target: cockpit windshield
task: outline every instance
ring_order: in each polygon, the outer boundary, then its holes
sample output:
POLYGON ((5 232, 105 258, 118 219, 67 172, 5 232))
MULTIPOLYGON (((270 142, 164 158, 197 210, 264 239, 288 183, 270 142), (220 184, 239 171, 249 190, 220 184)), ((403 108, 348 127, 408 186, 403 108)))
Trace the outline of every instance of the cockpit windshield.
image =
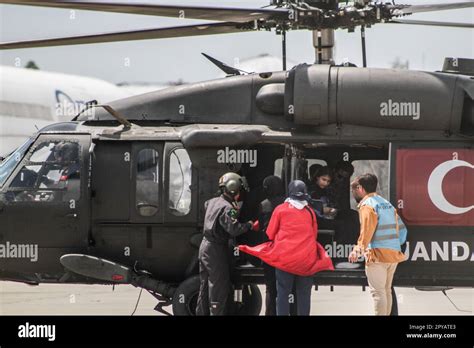
POLYGON ((0 164, 0 187, 4 185, 10 175, 14 170, 17 164, 21 161, 25 154, 25 153, 31 144, 34 139, 30 138, 24 144, 19 147, 4 160, 0 164))

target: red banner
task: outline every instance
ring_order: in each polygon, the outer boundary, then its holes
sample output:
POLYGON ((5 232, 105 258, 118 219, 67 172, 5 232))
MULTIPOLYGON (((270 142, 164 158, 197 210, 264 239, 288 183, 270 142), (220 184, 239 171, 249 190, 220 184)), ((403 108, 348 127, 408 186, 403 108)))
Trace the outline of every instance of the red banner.
POLYGON ((409 225, 439 225, 474 226, 474 151, 467 149, 397 149, 396 154, 396 188, 398 209, 404 221, 409 225))

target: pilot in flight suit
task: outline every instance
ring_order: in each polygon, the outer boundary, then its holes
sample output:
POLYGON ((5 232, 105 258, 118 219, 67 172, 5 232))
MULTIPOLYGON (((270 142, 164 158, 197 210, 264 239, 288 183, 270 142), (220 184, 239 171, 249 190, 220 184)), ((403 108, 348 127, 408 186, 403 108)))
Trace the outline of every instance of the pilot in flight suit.
POLYGON ((203 229, 204 235, 199 251, 200 285, 200 289, 196 313, 198 315, 225 315, 231 287, 230 272, 230 259, 229 242, 230 238, 240 235, 251 230, 253 223, 250 221, 246 223, 239 223, 237 219, 238 217, 238 210, 237 201, 239 197, 240 191, 244 187, 244 182, 238 174, 232 173, 227 173, 219 179, 219 187, 222 193, 220 196, 209 200, 205 203, 206 210, 203 229))

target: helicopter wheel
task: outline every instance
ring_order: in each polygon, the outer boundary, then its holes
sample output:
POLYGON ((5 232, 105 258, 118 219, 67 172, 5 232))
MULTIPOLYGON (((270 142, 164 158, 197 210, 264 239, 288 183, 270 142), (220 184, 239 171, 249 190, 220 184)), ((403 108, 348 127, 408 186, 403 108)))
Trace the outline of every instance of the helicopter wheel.
MULTIPOLYGON (((176 316, 196 316, 197 300, 199 295, 200 279, 199 275, 195 275, 182 282, 177 288, 173 297, 172 304, 173 314, 176 316)), ((262 296, 257 285, 253 284, 248 284, 243 286, 242 293, 242 302, 238 303, 234 302, 232 308, 231 313, 244 316, 248 315, 253 316, 257 316, 260 314, 262 306, 262 296)))
POLYGON ((257 316, 260 314, 262 306, 262 296, 260 291, 257 285, 253 284, 247 284, 243 286, 242 293, 242 303, 234 303, 234 311, 235 315, 250 316, 257 316))
POLYGON ((199 294, 200 284, 200 278, 198 274, 187 279, 180 284, 176 290, 172 300, 172 304, 173 314, 176 316, 195 316, 196 314, 197 302, 199 294))

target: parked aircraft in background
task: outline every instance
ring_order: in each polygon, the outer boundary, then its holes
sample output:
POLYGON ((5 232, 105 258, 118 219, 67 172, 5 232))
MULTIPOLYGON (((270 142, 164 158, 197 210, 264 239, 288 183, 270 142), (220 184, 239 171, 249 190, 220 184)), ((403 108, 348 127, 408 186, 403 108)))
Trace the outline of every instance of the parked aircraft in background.
MULTIPOLYGON (((166 82, 124 82, 116 85, 110 82, 96 78, 46 71, 5 66, 0 66, 0 156, 5 156, 16 148, 35 132, 45 126, 53 123, 70 120, 80 112, 88 101, 96 100, 100 103, 105 103, 126 97, 150 92, 186 83, 181 80, 166 82)), ((256 57, 252 57, 233 62, 236 67, 244 71, 253 72, 276 71, 281 69, 282 63, 281 58, 263 54, 256 57)), ((288 65, 291 69, 294 64, 288 60, 288 65)), ((216 76, 224 78, 225 74, 220 74, 216 76)))

